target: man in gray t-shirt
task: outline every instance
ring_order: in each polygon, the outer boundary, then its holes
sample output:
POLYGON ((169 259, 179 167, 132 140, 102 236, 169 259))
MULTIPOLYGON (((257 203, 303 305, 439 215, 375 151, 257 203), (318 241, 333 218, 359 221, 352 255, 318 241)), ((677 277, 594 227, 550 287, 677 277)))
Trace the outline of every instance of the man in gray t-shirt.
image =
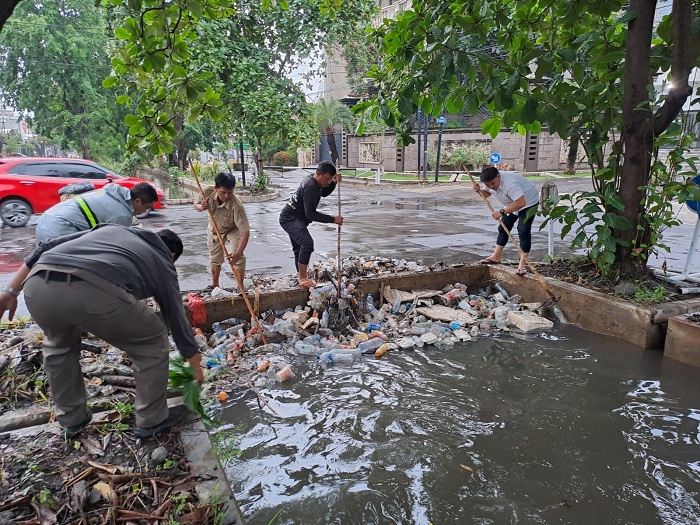
POLYGON ((481 172, 480 179, 486 187, 486 191, 482 189, 479 183, 474 183, 473 190, 487 198, 494 194, 504 207, 492 214, 493 219, 500 221, 495 249, 492 255, 482 260, 481 264, 497 264, 501 262, 502 254, 508 240, 508 234, 504 228, 505 227, 509 232, 517 220, 520 246, 522 250, 517 271, 518 275, 524 275, 527 271, 527 257, 531 249, 531 229, 534 218, 534 214, 528 218, 528 211, 539 204, 539 196, 537 188, 520 174, 506 171, 500 172, 494 167, 488 167, 481 172))
POLYGON ((54 205, 39 217, 35 233, 36 245, 61 236, 90 229, 96 225, 105 223, 118 224, 128 227, 132 225, 133 217, 144 213, 152 208, 158 200, 157 192, 151 184, 144 182, 136 185, 131 189, 112 183, 106 185, 101 189, 82 194, 54 205))

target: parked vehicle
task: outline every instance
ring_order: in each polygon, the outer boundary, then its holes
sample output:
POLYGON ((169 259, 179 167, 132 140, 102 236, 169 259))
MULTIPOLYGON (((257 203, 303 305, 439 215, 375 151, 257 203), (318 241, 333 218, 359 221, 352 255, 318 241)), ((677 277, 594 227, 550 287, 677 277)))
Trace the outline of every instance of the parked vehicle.
POLYGON ((0 219, 6 224, 12 227, 21 227, 27 224, 32 214, 41 213, 61 201, 58 190, 67 185, 91 181, 97 190, 111 182, 130 188, 141 182, 148 182, 156 188, 159 199, 155 206, 156 210, 165 207, 163 191, 157 184, 134 177, 124 177, 92 161, 69 158, 13 157, 9 158, 0 158, 0 219))

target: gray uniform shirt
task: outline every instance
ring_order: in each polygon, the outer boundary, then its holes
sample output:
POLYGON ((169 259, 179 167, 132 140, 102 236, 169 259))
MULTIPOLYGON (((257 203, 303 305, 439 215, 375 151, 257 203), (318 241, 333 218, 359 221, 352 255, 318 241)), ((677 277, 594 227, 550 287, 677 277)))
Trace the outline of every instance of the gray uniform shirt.
MULTIPOLYGON (((133 218, 133 208, 131 204, 131 194, 129 189, 117 184, 107 184, 102 189, 89 192, 80 195, 94 215, 99 224, 110 223, 131 226, 133 218)), ((61 236, 89 229, 92 227, 83 214, 77 202, 72 198, 56 204, 39 217, 35 233, 37 246, 42 242, 61 236)))
POLYGON ((66 272, 82 276, 88 273, 115 286, 138 299, 153 298, 157 301, 179 351, 184 358, 189 359, 197 353, 198 348, 183 305, 176 270, 168 249, 155 232, 139 228, 127 228, 117 225, 97 225, 94 229, 57 238, 41 244, 24 262, 32 270, 31 275, 40 268, 62 269, 66 272))

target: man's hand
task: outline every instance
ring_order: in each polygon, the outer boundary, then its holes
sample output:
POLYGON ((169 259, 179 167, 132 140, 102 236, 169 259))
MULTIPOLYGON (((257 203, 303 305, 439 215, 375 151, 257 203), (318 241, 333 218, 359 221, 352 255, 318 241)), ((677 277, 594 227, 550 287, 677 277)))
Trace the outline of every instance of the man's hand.
POLYGON ((204 376, 203 371, 201 367, 201 354, 197 354, 186 361, 193 367, 195 378, 199 383, 201 385, 204 381, 204 376))
POLYGON ((341 225, 343 224, 343 217, 339 215, 334 217, 334 224, 341 225))
POLYGON ((9 318, 10 322, 13 318, 17 307, 17 297, 10 293, 5 291, 0 292, 0 318, 3 316, 5 311, 9 312, 8 320, 9 318))
POLYGON ((243 254, 233 253, 232 253, 227 256, 227 259, 230 264, 234 264, 238 262, 243 256, 243 254))
POLYGON ((479 184, 475 182, 473 185, 473 190, 478 193, 480 193, 481 189, 479 184))
POLYGON ((340 172, 338 171, 334 177, 333 181, 337 184, 337 183, 341 182, 342 178, 342 176, 340 172))
POLYGON ((209 204, 207 200, 203 200, 195 205, 195 208, 199 211, 204 211, 208 209, 209 209, 209 204))

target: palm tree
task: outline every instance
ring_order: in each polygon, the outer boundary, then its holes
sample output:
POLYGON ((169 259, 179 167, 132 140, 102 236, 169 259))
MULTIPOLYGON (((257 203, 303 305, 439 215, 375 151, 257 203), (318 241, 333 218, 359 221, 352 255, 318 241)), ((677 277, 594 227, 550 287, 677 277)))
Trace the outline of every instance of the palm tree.
POLYGON ((347 107, 337 100, 333 100, 327 101, 322 99, 314 104, 314 116, 319 128, 319 132, 326 136, 331 155, 331 159, 334 164, 338 161, 339 156, 335 141, 334 132, 335 126, 340 125, 348 132, 355 123, 355 119, 347 107))

